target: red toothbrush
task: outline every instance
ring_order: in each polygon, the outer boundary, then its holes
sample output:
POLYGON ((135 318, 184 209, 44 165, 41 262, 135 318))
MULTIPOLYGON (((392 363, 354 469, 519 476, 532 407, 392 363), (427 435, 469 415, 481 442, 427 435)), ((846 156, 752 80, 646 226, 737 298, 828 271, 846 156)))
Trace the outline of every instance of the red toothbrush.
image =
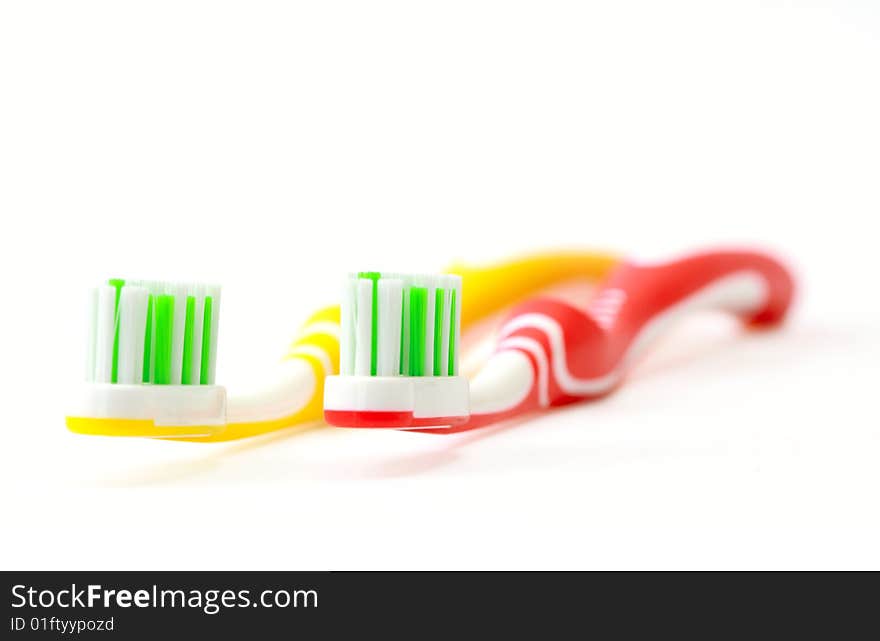
MULTIPOLYGON (((748 251, 712 251, 661 264, 622 263, 611 274, 584 308, 551 298, 535 298, 516 307, 501 329, 496 351, 469 384, 469 417, 462 410, 453 425, 438 413, 436 423, 425 417, 416 422, 369 421, 369 413, 361 414, 357 425, 348 424, 336 413, 324 411, 330 423, 340 426, 399 428, 419 427, 419 431, 447 434, 473 429, 542 409, 600 397, 613 391, 624 379, 630 368, 659 335, 683 316, 694 312, 714 310, 736 314, 747 326, 766 327, 781 323, 790 307, 795 287, 790 272, 778 261, 766 254, 748 251)), ((386 392, 390 390, 395 377, 389 377, 386 392)), ((382 383, 377 382, 377 394, 381 394, 382 383)))

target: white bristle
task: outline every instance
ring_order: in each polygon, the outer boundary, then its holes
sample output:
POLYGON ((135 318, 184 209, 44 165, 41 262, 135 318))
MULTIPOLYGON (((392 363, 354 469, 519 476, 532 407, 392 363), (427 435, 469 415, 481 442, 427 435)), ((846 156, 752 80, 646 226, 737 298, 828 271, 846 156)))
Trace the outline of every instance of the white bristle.
POLYGON ((423 372, 425 376, 433 376, 434 346, 435 297, 437 277, 426 277, 423 282, 427 291, 426 320, 426 335, 423 372))
POLYGON ((169 287, 169 293, 174 296, 173 328, 172 333, 171 378, 171 384, 177 385, 181 384, 181 378, 184 340, 184 334, 186 314, 186 289, 184 285, 176 283, 169 287))
POLYGON ((212 297, 212 312, 211 331, 209 351, 208 380, 208 384, 214 384, 216 376, 217 352, 219 329, 221 291, 219 286, 211 285, 206 288, 206 295, 212 297))
POLYGON ((142 382, 143 355, 146 320, 147 299, 148 295, 147 290, 141 287, 124 286, 120 293, 118 314, 119 334, 117 364, 117 382, 121 384, 133 384, 142 382))
POLYGON ((204 302, 205 288, 201 285, 197 285, 191 288, 191 294, 195 297, 193 331, 193 348, 191 356, 191 368, 193 379, 193 384, 198 383, 200 374, 202 348, 201 350, 204 319, 204 302))
POLYGON ((95 358, 95 370, 94 381, 100 383, 111 383, 113 354, 113 347, 115 332, 115 289, 109 285, 100 287, 97 291, 95 358))
POLYGON ((398 279, 387 279, 381 278, 378 283, 379 314, 377 371, 378 376, 391 376, 398 374, 400 362, 400 352, 401 308, 402 281, 398 279))
POLYGON ((409 288, 410 284, 409 279, 404 277, 402 280, 404 285, 404 289, 402 295, 403 323, 401 329, 402 338, 401 342, 402 356, 400 362, 400 373, 403 374, 409 371, 410 334, 410 324, 408 320, 410 316, 410 301, 409 288))
POLYGON ((145 352, 145 341, 146 321, 147 311, 149 303, 149 293, 147 289, 143 287, 133 287, 134 292, 132 295, 134 299, 132 306, 136 315, 133 323, 132 340, 134 343, 134 354, 135 368, 132 383, 134 384, 143 382, 143 376, 145 352))
POLYGON ((441 328, 441 341, 442 339, 441 349, 440 370, 440 375, 445 376, 449 374, 448 367, 448 356, 449 351, 451 300, 451 291, 444 282, 444 289, 443 316, 441 328))
POLYGON ((92 383, 95 379, 95 367, 96 361, 95 357, 97 333, 98 293, 97 288, 92 288, 89 292, 87 304, 86 319, 87 332, 85 380, 92 383))
POLYGON ((354 373, 359 376, 369 376, 371 372, 371 339, 372 317, 372 281, 368 279, 359 279, 357 283, 356 300, 357 304, 355 322, 355 350, 354 373))
POLYGON ((462 295, 461 278, 457 276, 450 276, 450 286, 456 293, 456 315, 455 319, 449 322, 454 329, 455 337, 454 343, 455 347, 452 371, 447 372, 451 376, 457 376, 459 372, 459 363, 461 348, 461 338, 460 333, 462 301, 462 295))
POLYGON ((340 311, 340 321, 341 325, 340 340, 340 374, 345 375, 354 375, 355 320, 356 300, 356 291, 357 283, 356 279, 349 277, 344 281, 340 311))

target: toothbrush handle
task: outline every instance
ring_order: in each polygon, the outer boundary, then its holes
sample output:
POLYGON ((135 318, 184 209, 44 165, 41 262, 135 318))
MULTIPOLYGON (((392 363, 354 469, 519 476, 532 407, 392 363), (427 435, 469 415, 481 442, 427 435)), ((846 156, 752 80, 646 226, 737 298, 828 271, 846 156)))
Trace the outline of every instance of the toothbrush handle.
POLYGON ((547 298, 532 300, 517 307, 502 329, 496 356, 472 383, 472 415, 469 423, 442 432, 451 433, 483 426, 549 406, 561 405, 605 395, 617 386, 631 366, 658 335, 683 316, 701 310, 721 310, 734 313, 750 326, 771 326, 782 321, 790 307, 795 287, 789 271, 778 261, 766 254, 746 251, 719 251, 696 254, 676 261, 653 265, 623 263, 613 272, 585 310, 567 303, 547 298))
POLYGON ((603 358, 594 363, 593 374, 630 364, 656 337, 684 316, 703 311, 721 311, 733 314, 751 327, 770 327, 782 321, 791 305, 794 292, 794 282, 789 272, 780 262, 766 254, 746 251, 716 251, 696 254, 667 263, 651 265, 624 263, 615 270, 590 304, 588 312, 606 334, 603 358))
POLYGON ((467 301, 461 311, 461 321, 463 330, 483 319, 550 286, 576 279, 586 279, 594 282, 608 277, 609 273, 620 263, 620 257, 612 253, 599 251, 571 250, 530 253, 488 265, 476 265, 465 263, 453 263, 445 272, 462 276, 464 295, 467 301))
POLYGON ((653 265, 624 263, 613 271, 592 303, 590 308, 602 318, 603 304, 615 292, 622 291, 627 299, 614 323, 616 333, 638 329, 657 315, 699 293, 702 297, 698 304, 691 302, 694 309, 717 309, 734 313, 748 324, 758 326, 776 324, 784 318, 793 298, 794 284, 789 271, 777 260, 766 254, 749 251, 715 251, 695 254, 675 261, 653 265))

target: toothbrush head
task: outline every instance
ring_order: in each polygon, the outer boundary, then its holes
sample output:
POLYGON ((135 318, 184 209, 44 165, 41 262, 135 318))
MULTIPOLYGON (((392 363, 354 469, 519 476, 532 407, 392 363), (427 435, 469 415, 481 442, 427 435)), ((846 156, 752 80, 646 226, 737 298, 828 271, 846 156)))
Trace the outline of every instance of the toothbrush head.
POLYGON ((224 388, 214 384, 216 364, 220 295, 220 288, 212 285, 112 279, 91 291, 88 306, 88 338, 85 383, 77 398, 76 408, 67 418, 67 427, 75 433, 127 436, 172 437, 211 435, 223 429, 226 419, 226 393, 224 388))
POLYGON ((324 411, 325 420, 334 426, 399 429, 452 426, 466 422, 469 417, 469 388, 467 379, 459 375, 459 357, 461 306, 461 278, 453 275, 420 275, 368 272, 349 275, 345 282, 341 308, 340 375, 328 377, 325 382, 324 411))

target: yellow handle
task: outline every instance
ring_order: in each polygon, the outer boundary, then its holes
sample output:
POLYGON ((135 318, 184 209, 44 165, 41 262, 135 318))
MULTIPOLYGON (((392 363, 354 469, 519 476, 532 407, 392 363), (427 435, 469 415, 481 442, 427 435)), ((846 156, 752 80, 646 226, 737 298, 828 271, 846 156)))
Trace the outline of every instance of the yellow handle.
POLYGON ((454 264, 445 271, 461 275, 464 304, 462 308, 462 330, 482 319, 516 302, 552 285, 576 278, 595 280, 602 279, 619 261, 618 257, 610 253, 569 251, 537 253, 486 266, 475 266, 464 264, 454 264))

